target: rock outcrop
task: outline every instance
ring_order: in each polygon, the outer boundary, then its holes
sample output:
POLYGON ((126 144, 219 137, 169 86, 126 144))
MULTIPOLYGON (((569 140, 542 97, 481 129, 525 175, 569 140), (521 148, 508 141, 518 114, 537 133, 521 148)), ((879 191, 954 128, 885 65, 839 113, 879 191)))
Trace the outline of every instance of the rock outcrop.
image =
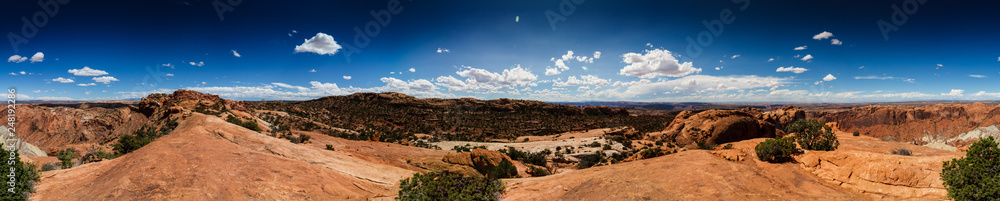
MULTIPOLYGON (((810 111, 806 116, 829 122, 836 122, 841 130, 848 132, 859 131, 861 134, 893 141, 910 142, 915 142, 919 144, 930 143, 927 139, 947 139, 952 138, 980 127, 986 127, 994 125, 1000 125, 1000 105, 987 105, 979 103, 961 104, 915 106, 869 106, 843 110, 828 110, 810 111)), ((957 144, 953 146, 963 146, 957 144)))
MULTIPOLYGON (((696 147, 700 144, 719 144, 763 137, 775 137, 777 132, 775 124, 761 118, 765 115, 760 109, 747 109, 739 110, 711 110, 695 113, 689 111, 685 111, 678 114, 665 131, 664 135, 665 139, 673 139, 677 145, 689 147, 696 147)), ((789 118, 782 116, 770 115, 770 119, 778 121, 789 118)))

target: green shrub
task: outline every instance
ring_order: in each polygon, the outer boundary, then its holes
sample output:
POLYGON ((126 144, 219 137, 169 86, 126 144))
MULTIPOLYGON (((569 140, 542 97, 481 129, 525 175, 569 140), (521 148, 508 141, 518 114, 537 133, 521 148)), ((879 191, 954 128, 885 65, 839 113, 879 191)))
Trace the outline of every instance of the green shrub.
POLYGON ((144 127, 134 132, 133 135, 127 134, 120 136, 117 143, 113 145, 113 150, 119 155, 123 155, 129 153, 138 149, 150 143, 157 138, 162 136, 151 129, 144 127))
POLYGON ((825 122, 813 119, 811 120, 800 119, 787 126, 788 133, 797 133, 796 138, 800 146, 804 149, 810 150, 829 151, 835 150, 839 145, 836 135, 832 132, 832 128, 826 125, 825 122))
POLYGON ((304 134, 300 134, 300 137, 299 137, 302 143, 308 142, 311 138, 311 136, 304 134))
POLYGON ((75 148, 70 147, 63 150, 58 151, 57 153, 57 157, 61 162, 62 168, 71 168, 73 165, 72 159, 76 158, 78 156, 73 152, 75 152, 75 148))
POLYGON ((546 169, 538 167, 531 167, 531 176, 536 177, 546 176, 550 174, 549 173, 546 169))
POLYGON ((794 138, 788 137, 782 138, 778 137, 780 138, 768 139, 762 142, 755 147, 755 151, 759 159, 763 161, 775 163, 776 162, 783 162, 791 160, 791 155, 797 153, 798 151, 794 143, 794 138))
POLYGON ((665 155, 660 147, 656 147, 652 149, 644 149, 638 153, 644 158, 651 158, 660 156, 665 155))
POLYGON ((489 178, 485 178, 465 177, 459 174, 442 172, 432 172, 427 174, 415 173, 413 177, 406 179, 400 180, 400 189, 396 200, 410 201, 411 200, 488 200, 498 200, 504 189, 503 183, 497 179, 489 178))
POLYGON ((611 144, 604 144, 602 149, 605 150, 610 150, 613 148, 609 145, 611 144))
POLYGON ((860 132, 858 131, 854 131, 852 135, 855 136, 859 136, 860 134, 860 132))
POLYGON ((545 152, 540 152, 532 153, 518 150, 512 147, 508 147, 507 151, 502 149, 497 151, 505 154, 512 159, 515 160, 521 161, 525 163, 541 166, 547 166, 547 160, 545 156, 549 154, 545 152))
POLYGON ((248 129, 253 130, 259 132, 263 131, 262 130, 256 122, 257 121, 251 120, 244 122, 232 115, 227 116, 227 122, 244 127, 248 129))
POLYGON ((335 149, 332 145, 328 144, 326 145, 325 145, 327 150, 334 151, 335 151, 335 149))
POLYGON ((944 161, 942 171, 940 175, 948 192, 948 197, 957 200, 996 200, 1000 199, 1000 168, 1000 150, 997 143, 993 137, 983 139, 971 145, 964 158, 953 159, 950 161, 944 161))
POLYGON ((899 149, 893 150, 893 154, 907 156, 911 156, 912 154, 910 150, 903 148, 899 149))
POLYGON ((592 143, 587 146, 591 147, 600 147, 601 145, 601 143, 595 141, 595 142, 592 143))
POLYGON ((20 154, 10 152, 5 148, 0 148, 0 154, 6 158, 13 156, 14 158, 11 163, 5 162, 0 162, 0 171, 3 171, 2 175, 5 175, 4 189, 0 195, 0 200, 28 200, 29 193, 34 193, 33 185, 39 180, 39 174, 37 171, 37 165, 30 163, 25 163, 20 160, 20 154), (13 169, 14 179, 13 183, 9 183, 11 178, 5 176, 10 174, 13 169), (13 193, 7 190, 12 187, 13 193))
POLYGON ((733 144, 726 144, 726 145, 721 148, 723 149, 731 149, 733 148, 733 144))
POLYGON ((585 155, 579 156, 579 161, 577 164, 577 168, 580 169, 585 169, 591 167, 592 167, 598 164, 602 161, 605 160, 602 152, 598 152, 592 155, 585 155))
POLYGON ((518 176, 517 170, 513 163, 508 160, 504 159, 495 167, 487 173, 487 176, 491 178, 514 178, 518 176))

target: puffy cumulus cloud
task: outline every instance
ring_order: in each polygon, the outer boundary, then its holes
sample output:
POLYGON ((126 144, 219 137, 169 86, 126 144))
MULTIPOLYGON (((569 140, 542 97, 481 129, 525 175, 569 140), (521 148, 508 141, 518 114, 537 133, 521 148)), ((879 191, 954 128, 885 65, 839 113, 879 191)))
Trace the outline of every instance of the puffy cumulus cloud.
POLYGON ((59 77, 55 79, 50 80, 54 82, 67 83, 71 83, 76 82, 72 79, 67 78, 59 77))
POLYGON ((985 97, 1000 98, 1000 93, 988 93, 984 91, 980 91, 980 92, 973 94, 972 94, 969 96, 982 97, 980 98, 985 97))
POLYGON ((832 81, 837 79, 836 77, 831 74, 829 74, 822 79, 825 81, 832 81))
POLYGON ((352 78, 352 76, 346 76, 346 75, 342 77, 343 79, 347 80, 351 80, 352 78))
POLYGON ((621 75, 632 76, 637 76, 641 78, 651 78, 659 76, 676 77, 680 77, 694 73, 701 72, 702 68, 694 68, 691 62, 680 63, 668 50, 656 49, 652 50, 646 50, 643 54, 637 53, 627 53, 623 55, 623 62, 629 64, 619 71, 621 75))
POLYGON ((173 74, 169 73, 164 76, 170 77, 173 77, 175 75, 173 74))
POLYGON ((205 65, 204 62, 189 62, 190 65, 195 66, 203 66, 205 65))
POLYGON ((109 74, 105 71, 101 70, 92 69, 86 66, 84 68, 80 69, 72 69, 68 70, 68 73, 71 73, 76 76, 98 76, 105 75, 109 74))
POLYGON ((312 69, 309 71, 308 72, 312 73, 319 72, 317 70, 313 69, 312 69))
POLYGON ((948 93, 943 93, 940 95, 945 96, 962 96, 964 92, 964 90, 960 89, 950 89, 952 90, 948 93))
POLYGON ((800 59, 803 61, 808 61, 814 58, 813 56, 810 55, 812 54, 808 54, 804 56, 800 59))
POLYGON ((424 93, 432 91, 438 88, 434 84, 429 81, 424 79, 420 79, 412 81, 407 82, 396 78, 388 77, 384 77, 379 80, 387 84, 385 86, 377 88, 380 91, 392 91, 410 94, 424 93))
POLYGON ((565 82, 561 81, 562 80, 553 81, 553 86, 559 87, 566 86, 590 85, 598 86, 598 87, 610 85, 612 83, 608 80, 604 79, 600 79, 599 77, 592 75, 586 75, 582 76, 578 80, 576 76, 569 76, 565 82))
POLYGON ((670 92, 675 94, 680 93, 700 93, 734 91, 760 88, 773 90, 789 82, 790 78, 763 77, 753 76, 725 76, 693 75, 672 80, 653 82, 649 81, 632 83, 624 93, 622 94, 627 97, 649 95, 656 93, 670 92))
POLYGON ((411 68, 407 71, 411 72, 415 72, 416 71, 415 68, 411 68))
POLYGON ((24 61, 28 59, 27 57, 23 57, 19 55, 14 55, 8 58, 8 62, 10 62, 19 63, 24 61))
POLYGON ((832 39, 831 42, 832 45, 842 45, 842 41, 841 41, 838 39, 832 39))
POLYGON ((969 76, 969 77, 978 78, 984 78, 988 77, 984 75, 972 74, 970 75, 969 76))
POLYGON ((790 66, 788 67, 781 67, 777 68, 775 72, 790 72, 798 74, 808 71, 808 69, 799 67, 790 66))
POLYGON ((600 58, 602 53, 599 51, 595 51, 593 55, 593 58, 599 59, 600 58))
POLYGON ((588 86, 581 86, 579 87, 578 87, 577 91, 585 91, 590 90, 590 87, 588 86))
POLYGON ((241 56, 237 51, 233 50, 231 50, 231 51, 235 57, 241 57, 241 56))
POLYGON ((111 84, 109 83, 115 81, 119 81, 119 80, 111 76, 105 76, 101 77, 95 77, 91 79, 94 80, 96 82, 104 84, 111 84))
POLYGON ((95 83, 88 83, 86 84, 83 83, 79 84, 76 85, 80 86, 93 86, 97 84, 95 83))
POLYGON ((337 53, 343 47, 335 41, 333 37, 324 33, 320 32, 311 38, 305 40, 302 44, 295 47, 295 53, 309 52, 318 54, 323 55, 333 55, 337 53))
POLYGON ((44 59, 44 54, 41 52, 37 52, 30 58, 30 62, 33 63, 38 62, 42 62, 44 59))
POLYGON ((549 75, 556 75, 561 73, 562 72, 558 70, 560 69, 554 68, 546 68, 546 70, 544 74, 548 76, 549 75))
POLYGON ((803 50, 807 49, 807 46, 801 46, 794 48, 794 50, 803 50))
POLYGON ((534 86, 538 84, 534 83, 538 76, 518 66, 512 69, 504 69, 501 73, 491 72, 485 69, 471 68, 456 72, 456 74, 467 79, 462 81, 450 76, 446 77, 442 76, 436 79, 450 90, 457 91, 480 90, 484 90, 511 89, 517 86, 534 86), (460 81, 461 84, 454 82, 455 80, 460 81), (457 89, 456 86, 465 86, 457 89), (448 81, 443 83, 441 80, 448 81))
POLYGON ((449 49, 441 48, 437 48, 436 52, 439 53, 450 53, 450 50, 449 49))
POLYGON ((821 40, 829 38, 835 36, 830 32, 824 31, 820 33, 813 36, 812 38, 816 40, 821 40))

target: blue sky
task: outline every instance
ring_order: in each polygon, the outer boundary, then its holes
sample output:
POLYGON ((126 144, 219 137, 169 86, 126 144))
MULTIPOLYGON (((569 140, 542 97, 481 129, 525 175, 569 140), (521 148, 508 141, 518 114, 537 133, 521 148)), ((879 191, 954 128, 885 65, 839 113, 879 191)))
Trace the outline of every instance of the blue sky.
POLYGON ((43 0, 44 7, 33 1, 3 2, 0 6, 0 29, 8 39, 1 49, 9 61, 0 63, 4 87, 17 89, 22 99, 49 100, 109 100, 141 98, 151 93, 168 93, 178 89, 191 89, 238 100, 282 99, 301 100, 360 92, 396 91, 420 97, 472 97, 484 99, 508 98, 553 101, 772 102, 851 102, 929 100, 1000 100, 1000 46, 1000 13, 994 12, 1000 2, 889 1, 769 2, 750 0, 720 1, 607 1, 590 0, 540 1, 227 1, 106 1, 98 2, 43 0))

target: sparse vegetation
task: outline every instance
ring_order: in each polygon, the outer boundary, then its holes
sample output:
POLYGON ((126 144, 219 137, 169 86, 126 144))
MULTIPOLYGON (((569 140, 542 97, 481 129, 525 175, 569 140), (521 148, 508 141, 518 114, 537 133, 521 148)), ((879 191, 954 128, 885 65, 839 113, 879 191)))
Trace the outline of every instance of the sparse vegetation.
POLYGON ((900 149, 893 150, 893 154, 907 156, 911 156, 912 154, 910 150, 904 148, 900 148, 900 149))
POLYGON ((311 138, 312 137, 306 134, 300 134, 299 137, 301 143, 305 143, 310 141, 311 138))
POLYGON ((800 119, 792 123, 786 127, 788 129, 788 133, 796 133, 796 137, 797 141, 802 148, 808 150, 831 151, 836 150, 839 145, 836 135, 832 132, 832 128, 828 126, 822 121, 813 119, 811 120, 800 119))
POLYGON ((471 150, 476 149, 486 149, 486 146, 472 146, 469 144, 465 144, 467 145, 459 146, 454 146, 453 150, 459 153, 464 152, 471 152, 471 150))
POLYGON ((333 145, 328 144, 324 145, 327 147, 325 148, 326 150, 335 151, 335 147, 334 149, 333 145))
POLYGON ((733 144, 726 144, 726 145, 721 148, 723 149, 731 149, 733 148, 733 144))
POLYGON ((14 178, 8 177, 4 179, 8 181, 4 182, 5 188, 0 195, 0 200, 28 200, 29 194, 34 192, 33 186, 39 179, 39 174, 36 170, 37 166, 31 163, 25 163, 20 160, 20 153, 12 153, 4 148, 0 148, 0 155, 14 158, 9 162, 4 162, 0 163, 0 170, 4 170, 5 173, 12 173, 8 170, 14 170, 14 178))
POLYGON ((541 166, 547 166, 547 161, 545 157, 549 153, 541 152, 532 153, 518 150, 512 147, 508 147, 508 149, 504 150, 502 149, 497 151, 505 154, 512 159, 521 161, 525 163, 541 166))
POLYGON ((643 150, 638 153, 644 158, 651 158, 660 156, 665 155, 660 147, 655 147, 657 148, 647 149, 641 149, 643 150))
POLYGON ((591 155, 587 155, 581 156, 579 157, 580 161, 577 164, 577 168, 580 169, 584 169, 595 166, 596 165, 605 160, 604 156, 602 152, 596 152, 595 154, 591 155))
POLYGON ((150 143, 157 138, 161 136, 151 129, 144 127, 131 134, 127 134, 120 136, 116 144, 113 145, 113 149, 119 156, 122 155, 127 154, 140 148, 150 143))
POLYGON ((252 120, 246 121, 245 122, 237 118, 230 114, 227 118, 227 122, 244 127, 248 129, 253 130, 259 132, 263 131, 262 130, 256 122, 256 121, 252 120))
POLYGON ((57 153, 57 157, 61 162, 62 169, 63 168, 70 168, 74 165, 72 160, 78 156, 75 153, 75 148, 70 147, 63 150, 58 151, 57 153))
POLYGON ((513 178, 518 177, 518 173, 516 168, 513 163, 508 160, 504 159, 495 167, 486 174, 489 178, 513 178))
POLYGON ((545 176, 549 175, 549 173, 546 169, 538 167, 531 167, 531 172, 530 172, 532 177, 538 177, 545 176))
POLYGON ((1000 199, 1000 169, 996 168, 1000 166, 1000 149, 993 136, 983 139, 971 145, 964 158, 953 159, 950 161, 944 161, 942 171, 940 175, 948 192, 948 197, 957 200, 996 200, 1000 199))
POLYGON ((860 136, 860 132, 858 131, 854 131, 852 135, 855 136, 860 136))
POLYGON ((791 160, 791 155, 797 153, 798 151, 794 143, 794 138, 790 137, 783 137, 785 138, 778 137, 780 138, 768 139, 762 142, 755 147, 755 151, 757 155, 760 160, 768 162, 777 163, 783 162, 791 160))
POLYGON ((503 192, 504 186, 502 182, 496 179, 490 178, 483 178, 465 177, 458 174, 442 172, 432 172, 427 174, 415 173, 413 177, 406 179, 400 180, 400 189, 396 200, 408 201, 413 200, 490 200, 499 200, 500 196, 503 192))

